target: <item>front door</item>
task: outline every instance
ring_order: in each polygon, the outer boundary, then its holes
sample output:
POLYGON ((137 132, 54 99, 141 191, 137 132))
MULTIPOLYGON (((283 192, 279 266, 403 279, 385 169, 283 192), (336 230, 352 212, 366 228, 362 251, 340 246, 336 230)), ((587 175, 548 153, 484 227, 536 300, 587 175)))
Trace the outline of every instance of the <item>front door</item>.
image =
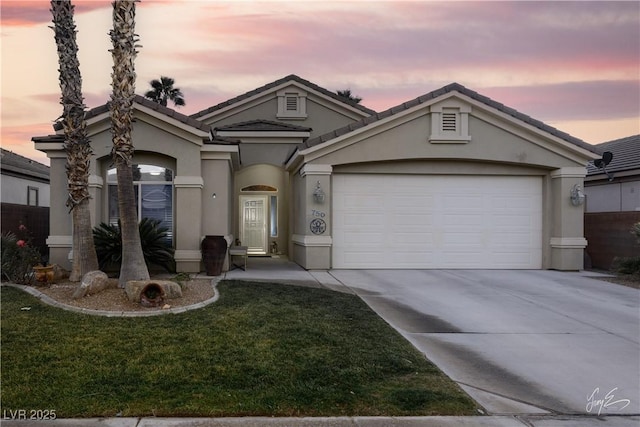
POLYGON ((241 217, 240 238, 242 245, 248 247, 248 254, 259 255, 265 255, 268 251, 268 196, 241 196, 240 201, 241 207, 240 211, 241 217))

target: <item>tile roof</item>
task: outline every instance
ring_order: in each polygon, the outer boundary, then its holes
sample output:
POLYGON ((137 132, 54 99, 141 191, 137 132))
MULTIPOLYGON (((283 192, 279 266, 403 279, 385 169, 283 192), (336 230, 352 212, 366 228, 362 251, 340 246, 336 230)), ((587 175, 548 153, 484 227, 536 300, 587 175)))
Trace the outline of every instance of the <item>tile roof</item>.
POLYGON ((467 88, 457 83, 453 83, 446 86, 394 107, 343 127, 323 135, 308 140, 299 146, 300 150, 314 146, 348 133, 404 111, 454 91, 460 93, 519 120, 564 140, 589 151, 599 154, 599 151, 592 145, 537 120, 467 88))
MULTIPOLYGON (((165 107, 155 102, 145 98, 139 95, 135 95, 134 102, 151 109, 201 131, 210 132, 211 127, 198 120, 184 114, 178 112, 168 107, 165 107)), ((110 101, 107 103, 87 111, 85 118, 86 120, 109 112, 110 101)), ((55 131, 62 130, 62 122, 58 122, 54 124, 55 131)))
POLYGON ((215 131, 289 131, 310 132, 312 129, 308 127, 304 127, 286 123, 266 120, 251 120, 249 121, 241 122, 222 126, 214 128, 215 131))
POLYGON ((362 111, 370 115, 375 113, 375 111, 361 105, 352 101, 347 100, 334 93, 296 75, 292 74, 282 78, 223 102, 191 115, 192 118, 198 118, 254 96, 279 86, 289 81, 294 81, 332 98, 342 103, 349 105, 362 111))
MULTIPOLYGON (((595 146, 603 152, 608 150, 614 155, 609 165, 607 165, 606 170, 611 173, 636 169, 640 169, 640 134, 605 142, 595 146)), ((604 175, 604 171, 594 166, 592 161, 587 164, 587 175, 591 176, 600 174, 604 175)))
POLYGON ((0 149, 0 168, 3 173, 9 173, 13 175, 19 175, 31 177, 43 180, 49 181, 50 171, 50 167, 33 160, 4 149, 0 149))

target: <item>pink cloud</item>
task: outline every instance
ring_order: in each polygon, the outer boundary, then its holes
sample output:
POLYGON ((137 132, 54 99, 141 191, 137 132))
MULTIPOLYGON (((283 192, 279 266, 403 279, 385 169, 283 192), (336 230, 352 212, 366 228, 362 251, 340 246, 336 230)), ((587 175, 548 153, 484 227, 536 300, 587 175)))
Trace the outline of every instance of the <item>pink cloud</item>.
POLYGON ((593 120, 631 118, 640 116, 640 97, 627 95, 631 93, 640 94, 640 83, 636 81, 591 81, 532 86, 483 88, 481 93, 516 109, 525 108, 529 111, 520 111, 542 120, 593 120))
POLYGON ((40 136, 49 135, 54 133, 51 123, 35 123, 22 126, 3 126, 0 132, 2 140, 2 147, 6 149, 48 165, 49 161, 45 154, 35 149, 34 144, 30 139, 34 136, 40 136))
MULTIPOLYGON (((12 0, 0 2, 0 21, 3 26, 28 26, 52 21, 52 16, 50 10, 50 2, 43 0, 12 0)), ((75 5, 75 13, 82 13, 98 9, 111 7, 109 1, 101 0, 77 0, 72 3, 75 5)))
POLYGON ((373 70, 398 73, 419 69, 439 80, 445 80, 441 74, 453 69, 509 69, 516 73, 533 69, 543 72, 563 70, 569 71, 591 69, 599 71, 636 67, 640 59, 640 23, 637 4, 579 4, 553 4, 553 8, 547 3, 489 3, 435 3, 372 3, 375 10, 361 9, 341 14, 331 10, 305 14, 304 5, 288 6, 286 13, 274 13, 265 6, 255 13, 212 21, 205 13, 191 30, 202 43, 202 48, 191 46, 175 54, 177 58, 193 65, 193 69, 220 68, 234 74, 255 75, 256 71, 285 75, 292 72, 303 74, 350 73, 356 75, 373 70), (585 20, 586 25, 567 28, 563 21, 570 22, 572 18, 585 20), (396 19, 386 23, 380 15, 385 9, 396 19))

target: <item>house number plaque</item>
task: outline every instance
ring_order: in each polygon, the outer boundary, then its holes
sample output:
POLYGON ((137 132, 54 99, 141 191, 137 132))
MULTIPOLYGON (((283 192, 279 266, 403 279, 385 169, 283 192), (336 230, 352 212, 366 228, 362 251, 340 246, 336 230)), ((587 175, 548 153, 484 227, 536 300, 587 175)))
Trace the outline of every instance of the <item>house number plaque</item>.
POLYGON ((319 234, 323 234, 326 230, 326 225, 325 221, 319 218, 314 218, 310 223, 310 229, 312 233, 317 235, 319 234))

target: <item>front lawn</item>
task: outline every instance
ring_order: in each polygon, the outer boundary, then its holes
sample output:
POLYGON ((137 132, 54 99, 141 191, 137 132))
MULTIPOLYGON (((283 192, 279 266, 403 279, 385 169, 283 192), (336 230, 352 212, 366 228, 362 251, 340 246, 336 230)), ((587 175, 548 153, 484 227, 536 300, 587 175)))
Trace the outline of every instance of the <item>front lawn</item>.
POLYGON ((227 281, 219 284, 220 300, 205 308, 176 315, 135 318, 107 318, 72 313, 48 306, 19 290, 3 287, 1 292, 1 405, 4 410, 55 410, 58 417, 131 416, 302 416, 383 415, 466 415, 476 413, 477 405, 449 379, 374 313, 357 297, 325 290, 273 284, 227 281))

